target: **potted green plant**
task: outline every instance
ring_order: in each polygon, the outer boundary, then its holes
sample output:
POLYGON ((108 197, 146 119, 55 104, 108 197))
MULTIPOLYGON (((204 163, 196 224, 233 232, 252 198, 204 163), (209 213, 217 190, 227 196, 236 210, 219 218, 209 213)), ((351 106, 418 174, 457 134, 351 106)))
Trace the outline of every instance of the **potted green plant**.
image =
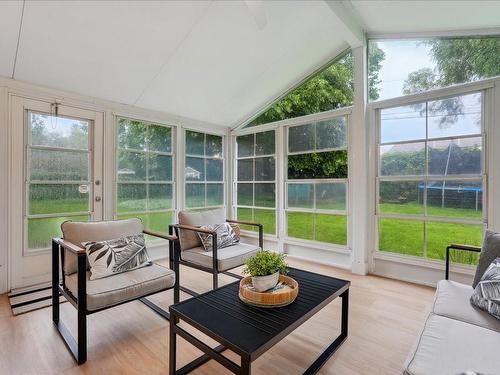
POLYGON ((252 281, 253 287, 256 291, 261 292, 274 288, 277 284, 279 280, 279 273, 284 274, 288 273, 288 266, 285 261, 285 254, 277 253, 269 251, 260 251, 255 255, 246 261, 243 273, 248 274, 252 277, 252 281))

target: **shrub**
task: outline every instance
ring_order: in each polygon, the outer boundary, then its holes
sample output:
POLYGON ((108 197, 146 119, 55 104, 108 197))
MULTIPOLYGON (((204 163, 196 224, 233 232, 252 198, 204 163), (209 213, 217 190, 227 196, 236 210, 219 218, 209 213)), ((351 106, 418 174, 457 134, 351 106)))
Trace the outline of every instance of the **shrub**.
POLYGON ((256 255, 247 260, 245 267, 243 271, 244 274, 249 274, 253 277, 261 276, 265 276, 273 274, 278 271, 282 274, 288 273, 287 265, 285 261, 285 254, 282 254, 269 251, 259 251, 256 255))

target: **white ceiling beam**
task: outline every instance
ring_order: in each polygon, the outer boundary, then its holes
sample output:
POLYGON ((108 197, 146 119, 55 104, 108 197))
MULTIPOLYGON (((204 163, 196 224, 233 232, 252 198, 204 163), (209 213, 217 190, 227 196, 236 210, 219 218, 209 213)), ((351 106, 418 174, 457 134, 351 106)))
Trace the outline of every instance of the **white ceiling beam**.
POLYGON ((362 23, 355 13, 354 9, 350 6, 350 2, 338 0, 324 0, 341 26, 341 32, 347 43, 353 48, 361 46, 364 44, 365 35, 362 23))

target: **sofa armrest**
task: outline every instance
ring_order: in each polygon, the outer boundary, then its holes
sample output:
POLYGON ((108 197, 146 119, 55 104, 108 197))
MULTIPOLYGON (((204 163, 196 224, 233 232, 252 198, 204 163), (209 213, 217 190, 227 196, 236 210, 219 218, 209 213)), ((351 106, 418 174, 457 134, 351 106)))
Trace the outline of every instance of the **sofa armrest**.
POLYGON ((74 254, 79 255, 86 254, 86 250, 85 249, 65 240, 60 238, 54 238, 53 241, 55 242, 66 250, 67 250, 74 254))
POLYGON ((231 223, 246 225, 254 226, 258 227, 259 233, 259 246, 263 251, 263 224, 257 223, 256 222, 244 221, 230 219, 226 219, 226 222, 231 223))
POLYGON ((144 229, 143 232, 145 234, 152 236, 170 241, 175 241, 177 240, 177 236, 173 235, 168 235, 153 231, 152 230, 144 229))
POLYGON ((445 274, 445 279, 449 281, 449 277, 450 255, 450 250, 458 250, 475 252, 479 252, 481 251, 481 247, 469 245, 459 244, 450 244, 446 249, 446 253, 445 274))
POLYGON ((193 226, 180 224, 178 224, 174 226, 175 228, 180 229, 192 231, 212 235, 216 234, 216 231, 212 231, 193 226))

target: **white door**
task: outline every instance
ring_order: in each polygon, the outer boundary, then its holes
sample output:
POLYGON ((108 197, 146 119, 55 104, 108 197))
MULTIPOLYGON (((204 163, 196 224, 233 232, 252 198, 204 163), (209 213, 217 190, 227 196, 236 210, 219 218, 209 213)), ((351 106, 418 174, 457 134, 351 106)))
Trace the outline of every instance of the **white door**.
POLYGON ((13 96, 11 102, 11 153, 10 214, 11 220, 10 255, 10 288, 18 288, 50 281, 51 273, 51 238, 61 236, 60 224, 67 220, 102 220, 102 167, 103 113, 13 96))

